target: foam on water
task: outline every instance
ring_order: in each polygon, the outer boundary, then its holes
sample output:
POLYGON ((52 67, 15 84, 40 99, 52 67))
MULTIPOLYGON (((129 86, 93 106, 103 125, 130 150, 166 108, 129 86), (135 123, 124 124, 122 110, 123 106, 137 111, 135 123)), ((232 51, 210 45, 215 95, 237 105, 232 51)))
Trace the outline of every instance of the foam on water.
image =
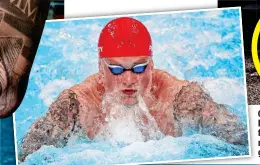
MULTIPOLYGON (((157 139, 163 136, 158 127, 156 122, 149 112, 143 100, 140 96, 137 97, 138 101, 138 104, 128 107, 127 107, 119 102, 115 101, 118 98, 107 95, 103 98, 103 105, 110 104, 109 114, 106 118, 107 125, 101 129, 97 138, 101 138, 105 137, 105 139, 110 141, 117 142, 131 143, 139 141, 143 142, 149 139, 157 139)), ((106 111, 107 107, 103 107, 103 111, 106 111)))
POLYGON ((151 140, 144 142, 134 142, 129 144, 121 143, 112 143, 107 141, 91 142, 87 143, 79 140, 75 144, 61 148, 56 148, 52 146, 44 146, 38 151, 28 156, 23 165, 36 164, 48 164, 57 165, 61 164, 68 165, 72 164, 76 165, 81 164, 107 164, 132 163, 158 161, 181 160, 198 158, 207 158, 229 156, 236 156, 248 154, 248 147, 242 146, 237 146, 223 142, 224 141, 219 140, 212 136, 196 134, 195 135, 183 137, 178 137, 178 138, 167 136, 159 140, 151 140))

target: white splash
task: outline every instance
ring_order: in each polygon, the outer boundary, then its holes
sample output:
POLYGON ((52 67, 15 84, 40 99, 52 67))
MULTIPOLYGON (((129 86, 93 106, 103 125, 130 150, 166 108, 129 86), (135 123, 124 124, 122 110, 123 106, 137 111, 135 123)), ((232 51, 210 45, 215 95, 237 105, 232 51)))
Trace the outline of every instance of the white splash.
POLYGON ((103 137, 107 140, 114 142, 123 142, 129 144, 137 141, 142 142, 152 139, 158 139, 163 137, 163 134, 160 132, 156 122, 149 112, 149 111, 141 96, 138 96, 138 104, 128 107, 124 105, 119 103, 116 100, 119 98, 107 95, 103 100, 104 100, 102 105, 104 105, 108 102, 112 103, 108 111, 106 106, 103 109, 104 113, 110 112, 106 118, 107 125, 103 127, 99 133, 98 138, 103 137))
POLYGON ((40 95, 39 93, 39 98, 43 100, 46 106, 50 106, 51 103, 54 102, 55 99, 58 95, 63 89, 71 87, 74 83, 68 80, 53 80, 55 81, 51 81, 44 86, 41 90, 40 95))

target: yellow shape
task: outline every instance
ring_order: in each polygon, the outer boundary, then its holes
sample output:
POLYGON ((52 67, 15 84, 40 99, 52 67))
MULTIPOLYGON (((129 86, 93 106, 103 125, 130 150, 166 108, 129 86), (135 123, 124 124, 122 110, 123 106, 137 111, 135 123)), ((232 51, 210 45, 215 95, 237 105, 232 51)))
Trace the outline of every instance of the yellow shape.
POLYGON ((258 47, 258 41, 260 30, 260 19, 259 19, 254 31, 252 39, 251 50, 254 64, 257 71, 258 75, 260 75, 260 64, 258 56, 258 50, 257 45, 258 47))

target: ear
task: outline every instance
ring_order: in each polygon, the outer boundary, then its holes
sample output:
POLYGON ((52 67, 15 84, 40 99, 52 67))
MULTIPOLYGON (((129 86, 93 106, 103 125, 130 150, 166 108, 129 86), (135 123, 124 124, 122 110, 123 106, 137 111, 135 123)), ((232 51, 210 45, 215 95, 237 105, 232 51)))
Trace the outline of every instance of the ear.
POLYGON ((151 63, 151 69, 154 69, 154 63, 152 58, 149 60, 151 60, 150 65, 151 63))
POLYGON ((99 80, 97 80, 101 83, 99 84, 104 84, 103 80, 104 76, 105 71, 104 73, 104 68, 103 64, 102 59, 99 59, 98 63, 99 73, 99 80))
POLYGON ((102 70, 105 68, 103 68, 101 59, 99 59, 98 64, 100 74, 101 73, 105 72, 102 70))

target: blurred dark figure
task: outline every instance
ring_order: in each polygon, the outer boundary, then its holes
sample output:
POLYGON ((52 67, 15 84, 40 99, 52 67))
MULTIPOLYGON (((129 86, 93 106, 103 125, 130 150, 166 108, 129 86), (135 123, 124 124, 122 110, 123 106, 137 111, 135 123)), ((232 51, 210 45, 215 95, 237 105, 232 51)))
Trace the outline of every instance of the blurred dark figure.
MULTIPOLYGON (((246 71, 247 90, 248 98, 248 104, 253 105, 259 105, 260 103, 260 97, 258 96, 260 92, 260 77, 257 72, 256 70, 252 59, 251 46, 252 39, 253 33, 257 23, 260 18, 260 1, 258 0, 218 0, 218 7, 234 7, 236 6, 240 7, 241 5, 242 13, 243 34, 244 44, 245 63, 246 71)), ((258 50, 260 49, 259 45, 259 41, 258 44, 258 50)))
POLYGON ((20 104, 24 96, 27 87, 29 75, 31 68, 39 43, 46 18, 47 18, 50 1, 48 0, 7 0, 3 1, 0 1, 0 117, 5 117, 11 115, 17 108, 20 104))
POLYGON ((64 19, 64 0, 52 0, 50 6, 48 17, 48 19, 64 19))

